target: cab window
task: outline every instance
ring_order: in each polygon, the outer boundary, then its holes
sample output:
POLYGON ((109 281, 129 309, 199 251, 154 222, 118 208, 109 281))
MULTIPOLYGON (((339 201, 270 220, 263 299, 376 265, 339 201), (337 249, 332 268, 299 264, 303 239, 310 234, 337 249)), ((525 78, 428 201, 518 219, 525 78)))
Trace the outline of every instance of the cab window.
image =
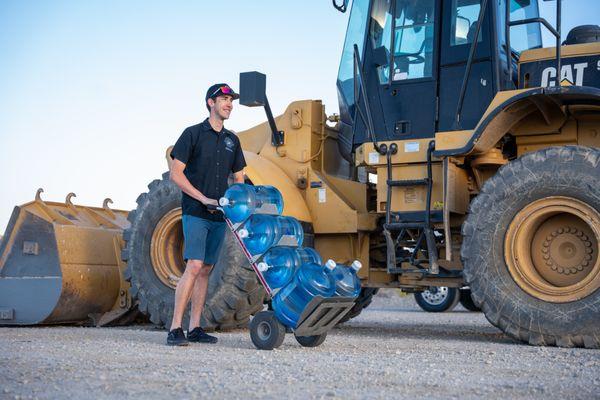
POLYGON ((369 2, 366 0, 356 0, 353 3, 349 21, 339 69, 338 74, 338 81, 342 93, 349 106, 354 104, 353 78, 354 76, 354 44, 358 46, 360 56, 362 57, 364 44, 369 2))
MULTIPOLYGON (((430 77, 432 76, 435 21, 434 8, 436 0, 396 0, 395 8, 396 14, 394 38, 394 65, 392 77, 393 81, 399 81, 430 77)), ((374 50, 383 47, 388 56, 391 50, 392 8, 391 0, 375 0, 372 7, 370 22, 370 35, 374 50)), ((389 62, 385 65, 378 67, 379 83, 389 83, 389 62)))
MULTIPOLYGON (((510 33, 511 51, 519 53, 527 49, 542 48, 541 23, 530 23, 530 24, 514 26, 510 28, 510 33)), ((510 0, 510 20, 514 21, 539 17, 538 1, 534 0, 510 0)), ((502 34, 500 38, 501 43, 505 46, 504 27, 506 0, 500 1, 500 25, 502 30, 502 34)))
MULTIPOLYGON (((452 8, 451 31, 451 46, 455 46, 473 43, 477 23, 481 7, 480 0, 453 0, 452 8)), ((478 37, 478 42, 482 42, 482 35, 480 30, 478 37)))

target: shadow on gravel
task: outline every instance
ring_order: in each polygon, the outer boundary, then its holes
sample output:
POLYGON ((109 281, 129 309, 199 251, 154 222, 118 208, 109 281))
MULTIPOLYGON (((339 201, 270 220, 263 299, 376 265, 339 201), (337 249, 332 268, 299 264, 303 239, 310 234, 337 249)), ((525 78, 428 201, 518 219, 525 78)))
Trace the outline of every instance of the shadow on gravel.
POLYGON ((434 339, 440 339, 452 341, 461 341, 494 343, 507 344, 518 344, 516 342, 493 327, 486 328, 463 325, 439 323, 435 324, 404 324, 400 322, 386 322, 385 326, 380 324, 361 324, 360 326, 351 324, 341 325, 335 328, 334 332, 341 335, 378 338, 392 338, 401 339, 405 338, 429 340, 434 339))

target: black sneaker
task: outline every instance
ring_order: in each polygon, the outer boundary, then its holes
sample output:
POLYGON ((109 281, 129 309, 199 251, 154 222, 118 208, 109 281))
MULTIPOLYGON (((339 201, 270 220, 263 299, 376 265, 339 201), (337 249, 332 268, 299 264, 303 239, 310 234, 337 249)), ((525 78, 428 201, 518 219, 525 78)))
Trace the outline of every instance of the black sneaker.
POLYGON ((207 334, 204 331, 201 327, 197 327, 192 330, 188 332, 187 339, 189 342, 206 343, 217 343, 218 339, 218 338, 207 334))
POLYGON ((187 346, 189 343, 185 336, 183 331, 182 328, 177 328, 173 330, 172 330, 168 333, 167 342, 168 345, 173 346, 187 346))

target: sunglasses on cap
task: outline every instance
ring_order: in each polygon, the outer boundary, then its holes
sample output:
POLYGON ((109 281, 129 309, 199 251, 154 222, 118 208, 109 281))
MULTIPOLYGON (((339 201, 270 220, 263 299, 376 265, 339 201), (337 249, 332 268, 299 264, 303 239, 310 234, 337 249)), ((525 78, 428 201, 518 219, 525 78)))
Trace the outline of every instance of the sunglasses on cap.
POLYGON ((222 86, 216 89, 209 97, 214 97, 219 91, 223 94, 228 95, 233 95, 234 93, 234 92, 229 86, 225 85, 226 86, 222 86))

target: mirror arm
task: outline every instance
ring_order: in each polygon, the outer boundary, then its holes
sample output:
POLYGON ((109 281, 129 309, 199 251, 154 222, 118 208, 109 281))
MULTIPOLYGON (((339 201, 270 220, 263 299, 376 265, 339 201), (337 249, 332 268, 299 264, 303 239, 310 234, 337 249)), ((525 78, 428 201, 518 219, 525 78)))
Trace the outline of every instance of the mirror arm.
POLYGON ((269 125, 272 133, 271 140, 272 145, 276 147, 280 146, 284 144, 284 131, 280 131, 277 127, 266 95, 265 96, 264 107, 269 125))

